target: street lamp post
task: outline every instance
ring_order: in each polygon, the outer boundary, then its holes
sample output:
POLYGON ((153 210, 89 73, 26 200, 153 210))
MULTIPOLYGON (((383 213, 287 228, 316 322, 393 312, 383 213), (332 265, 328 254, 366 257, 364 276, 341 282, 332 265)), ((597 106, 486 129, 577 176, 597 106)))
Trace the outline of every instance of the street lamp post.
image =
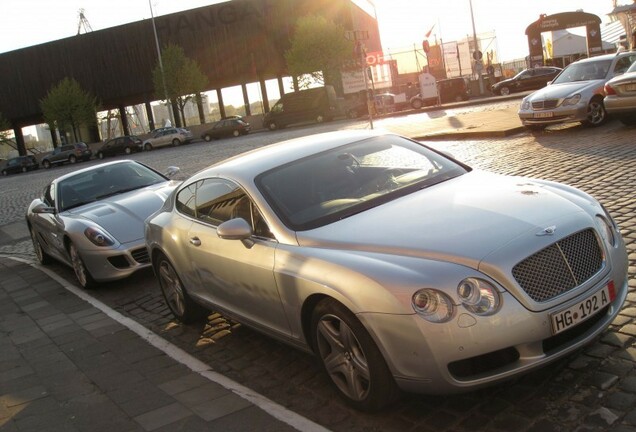
POLYGON ((172 108, 170 101, 168 97, 167 86, 166 86, 164 70, 162 61, 162 57, 155 22, 153 10, 151 0, 149 0, 149 6, 151 14, 151 21, 152 23, 155 42, 158 58, 161 74, 163 89, 164 96, 166 100, 169 118, 174 127, 175 123, 172 108))
POLYGON ((482 67, 483 69, 480 53, 476 31, 474 16, 472 4, 472 0, 469 0, 470 11, 473 31, 474 49, 475 50, 473 54, 475 62, 475 70, 478 74, 478 79, 480 96, 484 94, 484 85, 482 73, 482 67))

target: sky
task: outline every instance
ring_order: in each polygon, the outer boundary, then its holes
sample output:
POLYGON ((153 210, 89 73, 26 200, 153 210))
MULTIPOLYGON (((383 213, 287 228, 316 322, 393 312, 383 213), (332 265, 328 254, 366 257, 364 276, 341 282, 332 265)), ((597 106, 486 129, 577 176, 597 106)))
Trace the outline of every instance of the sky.
MULTIPOLYGON (((150 4, 156 16, 208 5, 219 1, 209 0, 125 0, 0 0, 0 10, 2 17, 0 28, 0 53, 5 52, 76 35, 78 31, 79 11, 81 8, 94 31, 131 22, 150 18, 150 4)), ((437 37, 445 42, 461 39, 473 33, 470 9, 470 0, 374 0, 384 48, 394 51, 401 48, 420 46, 425 33, 433 28, 431 38, 437 37)), ((607 21, 606 14, 612 10, 612 0, 472 0, 475 29, 478 34, 495 30, 500 57, 503 61, 522 58, 527 54, 527 41, 524 34, 527 26, 538 18, 541 13, 552 14, 580 9, 598 15, 603 21, 607 21)), ((619 0, 619 4, 630 4, 631 0, 619 0)))

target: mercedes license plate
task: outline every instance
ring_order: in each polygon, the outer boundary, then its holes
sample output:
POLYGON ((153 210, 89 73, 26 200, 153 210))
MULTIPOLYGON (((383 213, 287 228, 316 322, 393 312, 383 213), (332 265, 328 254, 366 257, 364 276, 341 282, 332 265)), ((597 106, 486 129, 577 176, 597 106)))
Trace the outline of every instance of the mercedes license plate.
POLYGON ((625 90, 628 91, 636 91, 636 84, 628 84, 625 86, 625 90))
POLYGON ((594 294, 578 303, 564 310, 551 314, 552 330, 552 334, 555 335, 568 329, 593 316, 615 299, 615 294, 612 281, 610 283, 594 294))
POLYGON ((534 118, 549 118, 553 117, 553 112, 547 111, 549 112, 538 112, 534 113, 534 118))

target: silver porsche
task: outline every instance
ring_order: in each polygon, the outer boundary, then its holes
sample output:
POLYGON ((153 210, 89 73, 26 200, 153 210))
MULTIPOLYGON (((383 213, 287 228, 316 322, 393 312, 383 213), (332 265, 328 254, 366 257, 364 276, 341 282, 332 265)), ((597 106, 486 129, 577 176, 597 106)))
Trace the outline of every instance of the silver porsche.
POLYGON ((481 172, 427 146, 393 134, 369 131, 342 131, 283 142, 241 155, 199 172, 175 189, 162 208, 146 221, 145 236, 153 268, 170 310, 184 323, 203 318, 211 308, 294 346, 315 353, 338 391, 354 408, 372 411, 391 402, 404 391, 435 394, 470 390, 506 380, 547 364, 584 346, 606 329, 622 307, 628 291, 626 248, 616 223, 600 203, 582 191, 559 183, 481 172))
MULTIPOLYGON (((97 282, 110 281, 126 277, 139 269, 150 266, 144 240, 144 220, 161 207, 170 193, 179 183, 174 181, 144 165, 133 161, 125 160, 98 165, 73 172, 53 180, 44 190, 41 197, 34 200, 27 209, 26 219, 37 258, 44 265, 55 259, 72 267, 81 286, 85 288, 92 288, 97 282)), ((179 169, 171 168, 168 175, 175 176, 179 169)))

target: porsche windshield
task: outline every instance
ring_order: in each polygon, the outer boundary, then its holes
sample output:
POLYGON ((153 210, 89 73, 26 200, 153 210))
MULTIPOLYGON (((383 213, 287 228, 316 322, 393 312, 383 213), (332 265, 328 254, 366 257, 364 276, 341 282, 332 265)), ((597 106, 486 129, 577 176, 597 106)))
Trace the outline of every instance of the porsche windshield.
POLYGON ((386 135, 357 142, 320 153, 293 162, 261 174, 256 180, 257 185, 272 207, 284 223, 294 230, 312 229, 355 214, 380 204, 460 175, 467 172, 468 168, 418 143, 393 135, 386 135))
POLYGON ((57 188, 59 208, 60 211, 67 210, 114 195, 126 192, 166 181, 168 180, 156 172, 140 164, 131 162, 107 165, 93 170, 84 171, 60 181, 57 188))

